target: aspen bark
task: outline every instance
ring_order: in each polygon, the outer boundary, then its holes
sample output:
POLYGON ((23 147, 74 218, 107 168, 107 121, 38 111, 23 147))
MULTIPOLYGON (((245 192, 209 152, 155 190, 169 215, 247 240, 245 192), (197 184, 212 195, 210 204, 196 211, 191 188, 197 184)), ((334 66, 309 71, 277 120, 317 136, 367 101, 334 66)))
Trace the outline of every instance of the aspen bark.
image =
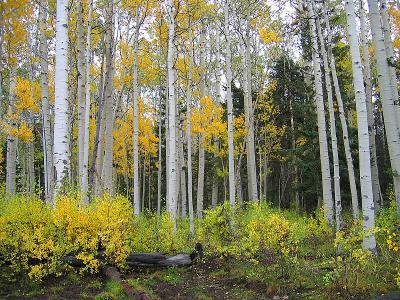
POLYGON ((380 90, 380 94, 383 111, 386 136, 393 176, 393 182, 398 214, 400 214, 400 143, 398 111, 399 110, 398 97, 393 97, 398 88, 394 86, 390 76, 389 66, 386 51, 377 0, 368 0, 370 23, 373 43, 375 50, 376 66, 378 77, 378 82, 380 90))
POLYGON ((323 8, 325 23, 327 30, 327 43, 329 63, 333 81, 336 99, 338 105, 339 117, 341 123, 342 131, 342 135, 344 146, 348 172, 350 188, 351 192, 353 217, 355 220, 359 220, 359 215, 358 194, 356 184, 355 176, 354 167, 349 138, 347 121, 340 89, 337 75, 336 68, 335 58, 332 51, 332 42, 330 25, 328 15, 325 7, 323 4, 323 8))
MULTIPOLYGON (((198 133, 198 170, 197 187, 196 212, 197 218, 202 218, 204 205, 203 206, 204 198, 204 183, 205 155, 205 151, 203 143, 204 141, 203 133, 198 133)), ((200 100, 205 96, 205 83, 206 79, 205 58, 205 32, 206 30, 203 23, 202 26, 200 36, 200 67, 202 71, 200 79, 200 100)))
POLYGON ((334 200, 336 227, 337 231, 341 230, 343 221, 342 214, 341 194, 340 181, 339 159, 338 150, 338 146, 336 128, 335 114, 334 110, 331 80, 330 71, 327 54, 325 46, 325 41, 322 34, 321 25, 318 16, 316 19, 317 29, 323 61, 325 81, 325 85, 327 94, 328 104, 329 120, 331 140, 331 144, 333 160, 334 180, 334 200))
POLYGON ((89 150, 89 131, 91 95, 90 94, 90 51, 91 47, 90 43, 91 33, 91 26, 93 6, 93 0, 90 0, 89 5, 87 25, 86 49, 85 52, 85 63, 86 67, 85 74, 86 78, 85 83, 85 98, 84 121, 84 126, 83 157, 83 161, 81 179, 81 187, 83 195, 83 203, 87 205, 89 201, 88 194, 88 172, 89 150))
POLYGON ((313 49, 312 57, 313 59, 314 83, 315 89, 315 102, 317 110, 318 128, 321 167, 322 187, 324 210, 325 217, 329 224, 333 227, 333 205, 331 185, 331 181, 328 146, 327 140, 325 114, 322 84, 322 79, 320 61, 320 56, 318 44, 316 25, 315 21, 316 17, 312 5, 308 4, 309 22, 311 33, 311 37, 313 49))
POLYGON ((53 140, 54 144, 54 157, 56 194, 61 187, 68 178, 70 166, 69 147, 69 120, 68 113, 69 109, 68 96, 68 15, 68 0, 57 0, 56 31, 56 50, 55 54, 56 58, 55 71, 55 97, 54 120, 54 136, 53 140))
POLYGON ((76 0, 76 27, 77 43, 76 47, 77 51, 77 91, 78 113, 78 169, 79 187, 82 191, 83 182, 82 182, 84 174, 83 165, 85 133, 85 111, 86 105, 85 100, 85 69, 85 58, 84 35, 84 30, 83 9, 82 0, 76 0))
MULTIPOLYGON (((7 134, 7 142, 6 165, 6 193, 12 195, 16 194, 16 167, 17 155, 18 137, 10 134, 7 134)), ((15 88, 16 84, 15 80, 16 66, 11 65, 10 70, 9 89, 9 93, 8 114, 12 114, 14 112, 15 100, 15 88)), ((15 127, 17 124, 12 120, 11 126, 15 127)))
POLYGON ((226 55, 225 59, 226 77, 227 83, 226 92, 227 112, 228 134, 228 146, 229 180, 229 201, 232 207, 235 205, 235 199, 236 195, 235 190, 235 174, 234 151, 233 128, 233 111, 232 90, 232 86, 231 50, 229 20, 230 19, 229 12, 229 6, 230 0, 225 0, 224 7, 224 19, 225 41, 225 47, 226 55))
POLYGON ((105 191, 111 194, 113 193, 113 152, 113 140, 114 116, 113 112, 114 98, 113 77, 114 71, 114 6, 113 1, 110 1, 107 7, 107 16, 110 23, 106 30, 106 68, 104 104, 105 122, 105 144, 103 165, 102 172, 102 181, 105 191))
POLYGON ((167 65, 168 87, 168 143, 169 147, 168 156, 169 156, 167 168, 168 186, 168 208, 172 218, 175 222, 176 218, 176 207, 177 203, 176 194, 176 137, 175 131, 176 122, 175 118, 176 114, 175 91, 174 81, 175 83, 174 68, 174 51, 175 29, 175 13, 174 2, 171 0, 167 0, 166 7, 166 11, 168 22, 168 44, 167 65))
POLYGON ((139 30, 139 13, 137 9, 136 14, 136 21, 134 39, 134 48, 133 77, 133 160, 134 194, 134 213, 137 217, 140 211, 139 190, 139 136, 138 113, 138 103, 139 99, 138 90, 138 64, 139 30))
POLYGON ((246 135, 247 163, 248 185, 248 194, 249 200, 255 201, 258 200, 257 183, 255 151, 254 134, 254 122, 252 96, 252 88, 251 67, 250 46, 251 48, 250 31, 250 21, 249 8, 250 4, 247 0, 246 7, 246 28, 244 44, 244 58, 243 56, 244 64, 244 101, 245 115, 246 127, 248 131, 246 135))
POLYGON ((370 144, 371 164, 371 170, 372 182, 373 194, 375 206, 375 210, 377 211, 382 200, 380 191, 379 174, 378 170, 377 161, 375 138, 375 125, 373 109, 372 94, 372 87, 371 70, 369 54, 368 36, 368 32, 366 28, 365 13, 363 6, 363 0, 361 0, 360 3, 359 16, 360 14, 360 30, 362 49, 362 54, 364 70, 364 77, 366 96, 366 100, 368 116, 369 140, 370 144))
POLYGON ((44 171, 45 195, 46 203, 52 205, 53 203, 54 172, 53 157, 53 148, 52 133, 50 112, 49 95, 48 66, 48 49, 46 33, 47 25, 46 27, 47 17, 47 0, 41 0, 39 8, 39 30, 40 42, 39 46, 40 62, 40 73, 41 95, 42 117, 42 139, 44 171))
POLYGON ((364 247, 376 254, 376 243, 374 234, 371 232, 375 225, 375 212, 372 188, 371 179, 371 171, 370 154, 369 141, 368 122, 366 100, 363 78, 361 59, 358 40, 358 36, 356 28, 356 17, 354 4, 353 0, 346 0, 345 5, 347 16, 347 23, 348 39, 350 47, 350 52, 352 61, 353 77, 353 83, 355 92, 357 115, 359 150, 360 178, 363 218, 363 227, 364 231, 363 242, 364 247))
POLYGON ((194 232, 194 224, 193 201, 193 194, 192 187, 193 189, 192 168, 192 148, 191 125, 191 113, 192 79, 193 57, 193 40, 191 24, 190 16, 188 13, 188 28, 189 50, 189 57, 188 76, 186 92, 186 129, 187 151, 187 191, 189 211, 189 216, 190 232, 193 236, 194 232))

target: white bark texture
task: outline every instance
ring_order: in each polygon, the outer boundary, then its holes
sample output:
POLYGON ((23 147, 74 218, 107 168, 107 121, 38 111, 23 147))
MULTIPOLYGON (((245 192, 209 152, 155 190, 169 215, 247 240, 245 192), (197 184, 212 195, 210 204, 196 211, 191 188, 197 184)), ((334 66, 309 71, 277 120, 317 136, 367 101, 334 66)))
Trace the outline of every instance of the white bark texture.
POLYGON ((375 225, 375 212, 371 180, 371 174, 370 153, 369 142, 368 121, 365 90, 364 86, 361 59, 356 26, 356 17, 354 4, 353 0, 346 0, 345 4, 347 16, 347 22, 348 40, 350 47, 350 52, 352 61, 353 77, 353 83, 355 92, 357 116, 359 151, 360 179, 363 217, 363 227, 364 231, 363 242, 364 247, 376 254, 376 243, 374 234, 371 232, 375 225))
POLYGON ((40 43, 39 47, 40 59, 40 72, 41 94, 42 116, 42 136, 44 172, 45 192, 46 203, 52 205, 53 203, 54 170, 53 159, 53 147, 50 112, 49 95, 48 70, 48 49, 46 33, 47 13, 47 0, 41 0, 39 8, 39 29, 40 43))
POLYGON ((336 99, 338 106, 339 116, 341 124, 342 130, 342 134, 344 146, 348 172, 350 188, 351 192, 353 217, 355 220, 359 220, 359 215, 358 194, 356 184, 355 176, 354 167, 349 138, 347 121, 340 89, 336 69, 335 57, 333 56, 332 47, 332 42, 330 25, 328 16, 325 5, 324 7, 323 5, 325 23, 327 30, 327 40, 329 63, 333 81, 336 99))
POLYGON ((331 181, 328 144, 327 141, 326 126, 322 82, 321 68, 316 26, 315 21, 316 16, 311 4, 308 5, 309 17, 309 22, 310 26, 313 51, 312 55, 313 59, 314 83, 315 87, 315 102, 317 110, 317 120, 320 150, 321 171, 322 181, 322 192, 324 207, 324 211, 325 217, 328 223, 333 227, 333 205, 331 185, 331 181))
POLYGON ((176 208, 177 204, 176 193, 176 136, 175 131, 176 122, 175 117, 176 113, 175 92, 174 82, 175 82, 173 66, 174 68, 174 51, 175 29, 175 13, 174 2, 171 0, 167 0, 166 5, 166 11, 168 22, 168 46, 167 63, 168 85, 168 141, 169 148, 168 153, 169 158, 167 167, 168 187, 168 209, 174 222, 176 219, 176 208))
MULTIPOLYGON (((12 195, 16 194, 16 167, 17 155, 18 137, 9 134, 7 137, 7 142, 6 165, 6 193, 12 195)), ((15 92, 16 82, 15 80, 16 66, 12 65, 10 68, 9 92, 8 114, 12 114, 14 112, 15 100, 15 92)), ((12 120, 11 126, 15 127, 17 124, 12 120)))
POLYGON ((336 230, 341 230, 343 221, 342 214, 341 194, 340 181, 340 174, 339 163, 338 146, 336 128, 335 114, 334 110, 332 89, 330 71, 327 54, 325 46, 325 42, 324 38, 322 34, 321 26, 319 18, 317 16, 316 22, 321 51, 323 59, 326 93, 327 91, 328 104, 329 120, 331 140, 331 144, 333 160, 333 167, 334 173, 333 177, 334 181, 334 194, 336 230))
POLYGON ((249 1, 247 1, 246 6, 246 28, 244 44, 244 71, 244 97, 245 119, 246 127, 248 131, 246 137, 247 163, 248 185, 248 194, 249 200, 256 201, 258 200, 257 184, 256 165, 256 161, 254 130, 254 115, 252 99, 251 57, 250 54, 251 49, 250 28, 250 17, 249 13, 250 5, 249 1))
POLYGON ((377 0, 368 0, 370 23, 373 43, 375 50, 376 66, 380 91, 380 97, 382 105, 385 125, 385 130, 389 152, 391 165, 393 176, 394 189, 398 213, 400 214, 400 142, 398 112, 399 109, 398 98, 393 97, 394 91, 398 87, 394 87, 390 78, 390 73, 384 40, 377 0))
POLYGON ((110 23, 109 24, 106 30, 106 68, 104 104, 105 122, 105 141, 104 156, 102 172, 102 178, 104 190, 105 191, 111 194, 113 193, 113 142, 114 116, 113 112, 114 100, 114 89, 113 85, 114 63, 114 6, 113 1, 110 1, 107 7, 107 16, 110 23))
POLYGON ((192 187, 193 189, 192 166, 192 148, 191 125, 191 107, 192 79, 193 57, 193 40, 191 24, 190 19, 190 15, 188 15, 189 20, 188 21, 189 56, 188 77, 186 93, 186 109, 187 107, 186 116, 186 122, 187 120, 186 128, 187 150, 187 191, 189 211, 189 215, 190 233, 194 235, 194 224, 193 201, 193 194, 192 187))
POLYGON ((133 159, 134 193, 134 213, 137 217, 140 213, 139 186, 139 133, 138 112, 139 108, 138 103, 139 99, 138 86, 138 66, 139 32, 139 28, 138 23, 139 19, 138 10, 137 12, 134 39, 134 51, 133 74, 133 159))
POLYGON ((68 15, 68 0, 57 0, 56 31, 56 50, 55 55, 56 59, 55 68, 55 97, 54 120, 54 136, 53 140, 54 146, 54 158, 56 194, 64 183, 65 185, 68 178, 70 165, 69 148, 69 120, 68 113, 69 109, 68 96, 68 15))
POLYGON ((372 95, 372 87, 371 70, 369 54, 368 35, 365 18, 365 11, 363 7, 363 0, 361 0, 359 13, 360 17, 360 31, 362 47, 362 54, 364 70, 364 77, 366 96, 366 100, 368 116, 369 140, 370 144, 371 164, 371 170, 373 194, 375 205, 375 210, 377 211, 382 200, 380 190, 379 175, 377 163, 376 147, 375 138, 375 125, 373 108, 372 95))
POLYGON ((225 56, 226 78, 227 82, 226 95, 227 108, 228 138, 228 152, 229 174, 229 201, 232 207, 235 205, 235 175, 234 152, 233 127, 233 111, 232 88, 231 83, 232 85, 231 50, 229 22, 229 6, 230 0, 225 0, 224 9, 224 19, 225 41, 225 56))
POLYGON ((81 187, 83 195, 83 203, 87 205, 89 201, 88 196, 88 172, 89 150, 89 139, 90 105, 91 96, 90 93, 90 51, 91 47, 90 42, 91 30, 91 26, 93 7, 93 0, 90 0, 89 5, 87 25, 86 49, 85 52, 85 63, 86 67, 85 74, 86 78, 85 83, 85 98, 84 121, 84 126, 83 157, 83 161, 81 179, 81 187))
POLYGON ((83 9, 82 0, 76 0, 76 27, 77 43, 76 47, 77 51, 77 91, 78 113, 78 170, 79 186, 82 191, 84 172, 83 168, 84 162, 84 152, 85 130, 85 110, 86 106, 85 91, 85 79, 86 81, 85 72, 86 71, 85 64, 85 57, 84 36, 84 32, 83 9))

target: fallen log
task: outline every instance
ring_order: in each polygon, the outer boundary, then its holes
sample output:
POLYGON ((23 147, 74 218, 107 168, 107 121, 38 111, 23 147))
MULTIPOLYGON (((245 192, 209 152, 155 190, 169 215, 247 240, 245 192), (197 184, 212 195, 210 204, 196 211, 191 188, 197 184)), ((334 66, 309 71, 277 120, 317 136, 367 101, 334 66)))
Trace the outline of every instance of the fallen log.
MULTIPOLYGON (((201 244, 197 243, 194 251, 190 254, 184 254, 170 255, 170 256, 160 253, 138 253, 134 252, 128 255, 126 259, 126 264, 131 267, 161 267, 184 266, 190 266, 195 260, 198 256, 201 259, 203 255, 203 249, 201 244)), ((64 262, 65 262, 72 266, 79 267, 83 267, 84 265, 83 261, 79 260, 72 254, 71 254, 64 257, 64 262)), ((100 260, 104 260, 105 258, 104 252, 100 250, 97 255, 96 258, 100 260)))

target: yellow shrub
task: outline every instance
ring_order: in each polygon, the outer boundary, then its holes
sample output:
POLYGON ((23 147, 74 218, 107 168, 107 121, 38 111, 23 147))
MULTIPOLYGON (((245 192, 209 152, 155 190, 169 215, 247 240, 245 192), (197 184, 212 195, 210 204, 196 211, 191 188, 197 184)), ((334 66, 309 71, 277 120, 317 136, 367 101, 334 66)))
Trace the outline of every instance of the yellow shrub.
POLYGON ((60 254, 56 246, 54 232, 53 217, 50 209, 43 204, 38 198, 29 199, 17 197, 3 203, 0 218, 0 252, 4 260, 10 263, 10 268, 14 275, 26 272, 30 277, 38 280, 50 273, 55 272, 60 263, 60 254))

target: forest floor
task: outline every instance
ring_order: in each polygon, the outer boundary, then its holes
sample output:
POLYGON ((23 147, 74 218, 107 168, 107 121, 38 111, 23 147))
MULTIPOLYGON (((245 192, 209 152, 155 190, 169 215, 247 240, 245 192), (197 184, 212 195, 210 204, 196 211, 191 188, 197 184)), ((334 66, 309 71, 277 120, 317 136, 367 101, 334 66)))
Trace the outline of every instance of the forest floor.
MULTIPOLYGON (((124 274, 125 281, 135 290, 146 293, 151 299, 186 299, 190 300, 225 299, 272 299, 276 300, 291 299, 372 299, 378 295, 386 293, 390 291, 384 281, 366 290, 347 291, 341 288, 334 290, 328 290, 324 287, 323 276, 332 268, 312 257, 302 262, 300 268, 293 268, 279 264, 266 262, 260 263, 247 260, 213 258, 209 257, 189 267, 132 269, 124 274)), ((70 299, 121 300, 128 299, 121 285, 100 275, 84 276, 73 270, 64 276, 46 280, 40 284, 29 281, 23 283, 7 284, 0 282, 0 299, 70 299)))

